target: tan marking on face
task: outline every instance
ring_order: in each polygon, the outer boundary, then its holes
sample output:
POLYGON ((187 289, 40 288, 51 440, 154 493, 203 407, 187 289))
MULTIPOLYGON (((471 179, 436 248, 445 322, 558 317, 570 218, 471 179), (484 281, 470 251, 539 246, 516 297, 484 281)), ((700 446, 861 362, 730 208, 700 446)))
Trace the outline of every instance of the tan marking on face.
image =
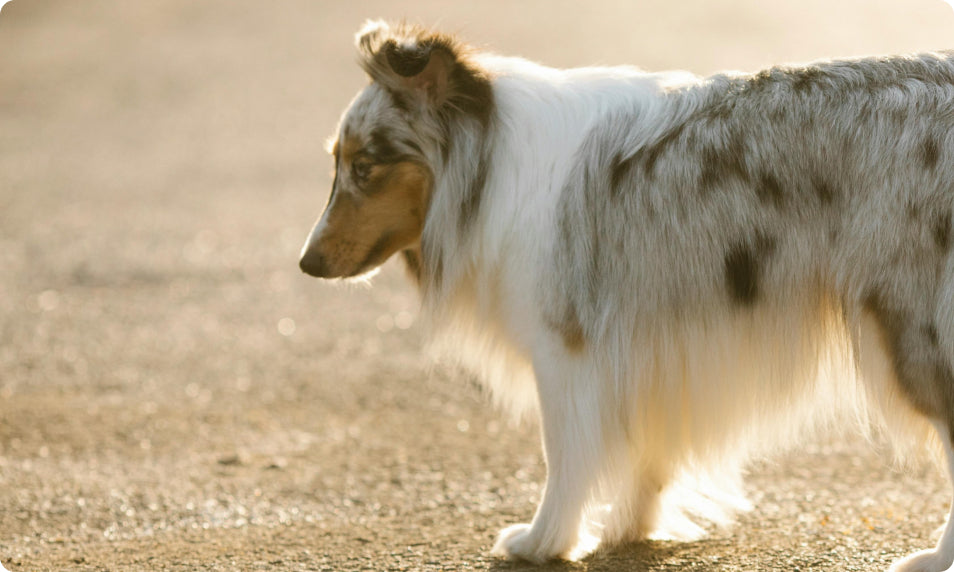
MULTIPOLYGON (((378 266, 399 250, 414 246, 420 239, 430 198, 432 177, 428 169, 415 162, 403 162, 390 165, 375 165, 361 191, 338 189, 322 216, 323 229, 311 248, 317 248, 331 272, 331 277, 354 276, 368 271, 378 266)), ((341 149, 343 161, 347 167, 347 155, 356 151, 345 147, 341 149)))
POLYGON ((355 156, 361 149, 361 143, 357 138, 351 137, 341 141, 335 141, 335 151, 338 153, 339 161, 349 166, 355 156))

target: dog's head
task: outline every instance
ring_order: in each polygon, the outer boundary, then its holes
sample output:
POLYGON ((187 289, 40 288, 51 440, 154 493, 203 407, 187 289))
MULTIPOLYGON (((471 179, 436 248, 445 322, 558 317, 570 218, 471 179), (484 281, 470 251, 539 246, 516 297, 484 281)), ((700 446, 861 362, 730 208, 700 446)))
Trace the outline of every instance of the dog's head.
POLYGON ((360 92, 343 115, 331 149, 335 162, 335 178, 327 206, 308 238, 301 253, 300 268, 315 277, 334 278, 358 276, 376 268, 398 251, 418 248, 431 201, 435 178, 447 141, 446 124, 460 114, 480 114, 480 90, 489 90, 489 85, 481 71, 467 60, 463 47, 450 37, 406 26, 392 28, 382 22, 370 22, 356 35, 361 64, 372 82, 360 92))

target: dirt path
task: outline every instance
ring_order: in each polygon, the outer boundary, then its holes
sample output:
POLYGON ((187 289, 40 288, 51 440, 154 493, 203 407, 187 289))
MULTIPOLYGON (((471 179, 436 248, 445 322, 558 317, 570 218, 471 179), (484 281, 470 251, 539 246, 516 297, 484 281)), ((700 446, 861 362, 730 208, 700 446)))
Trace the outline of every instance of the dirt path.
MULTIPOLYGON (((522 570, 486 555, 497 528, 530 518, 544 477, 535 431, 510 427, 463 375, 430 366, 421 353, 414 294, 396 266, 387 266, 372 289, 332 287, 299 275, 297 249, 328 194, 330 162, 320 150, 342 108, 365 80, 355 65, 350 38, 364 17, 405 17, 463 32, 475 42, 556 65, 635 62, 651 69, 681 67, 702 73, 824 56, 927 49, 950 45, 954 14, 941 1, 803 2, 786 8, 763 2, 609 3, 584 9, 573 3, 395 2, 343 3, 161 0, 156 2, 14 0, 0 12, 0 437, 0 561, 12 572, 42 570, 522 570)), ((549 570, 878 570, 899 555, 927 545, 947 506, 946 483, 932 468, 896 474, 863 443, 851 440, 807 446, 777 463, 754 466, 748 485, 757 508, 732 529, 697 543, 640 545, 549 570)))

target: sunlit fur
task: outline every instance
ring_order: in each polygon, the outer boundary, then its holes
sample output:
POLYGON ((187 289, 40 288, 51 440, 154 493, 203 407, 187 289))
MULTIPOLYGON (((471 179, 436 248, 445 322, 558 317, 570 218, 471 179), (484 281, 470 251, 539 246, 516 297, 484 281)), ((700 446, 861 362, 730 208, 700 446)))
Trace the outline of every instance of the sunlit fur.
MULTIPOLYGON (((359 274, 400 249, 419 286, 433 339, 479 374, 498 403, 515 413, 540 419, 548 477, 534 521, 503 530, 493 552, 538 562, 554 557, 577 558, 597 546, 652 537, 690 538, 747 505, 737 490, 741 464, 847 418, 863 429, 881 428, 900 445, 943 449, 954 476, 950 442, 954 416, 954 259, 951 254, 951 214, 954 202, 954 58, 947 54, 842 61, 700 78, 684 73, 650 74, 626 67, 554 70, 519 59, 473 53, 452 37, 372 21, 357 36, 362 63, 372 80, 346 111, 338 130, 337 178, 331 203, 303 249, 302 269, 326 277, 359 274), (377 158, 372 170, 410 169, 394 183, 363 191, 350 179, 355 156, 374 157, 386 134, 389 158, 377 158), (409 213, 423 207, 422 226, 409 213)), ((946 570, 954 557, 954 528, 946 528, 938 547, 895 564, 897 572, 946 570)))

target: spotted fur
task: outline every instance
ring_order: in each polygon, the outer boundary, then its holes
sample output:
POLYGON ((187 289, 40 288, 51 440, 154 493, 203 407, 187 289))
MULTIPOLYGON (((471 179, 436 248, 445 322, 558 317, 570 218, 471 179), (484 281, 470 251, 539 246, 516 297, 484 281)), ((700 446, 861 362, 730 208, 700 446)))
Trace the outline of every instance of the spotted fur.
MULTIPOLYGON (((493 552, 535 561, 586 554, 585 522, 604 545, 653 536, 689 537, 702 531, 680 515, 693 514, 720 521, 745 502, 727 494, 747 456, 798 440, 811 428, 845 414, 887 428, 900 445, 940 442, 954 477, 954 260, 950 251, 954 195, 954 55, 947 53, 834 61, 701 78, 682 73, 650 74, 631 68, 550 69, 519 59, 476 53, 451 36, 377 22, 358 33, 360 60, 371 79, 342 117, 335 146, 336 178, 329 205, 303 248, 302 269, 322 277, 363 274, 399 251, 421 289, 424 313, 435 335, 481 375, 498 402, 541 421, 548 472, 546 491, 532 523, 504 529, 493 552)), ((896 563, 894 571, 945 570, 954 561, 954 526, 948 525, 937 547, 896 563)))

